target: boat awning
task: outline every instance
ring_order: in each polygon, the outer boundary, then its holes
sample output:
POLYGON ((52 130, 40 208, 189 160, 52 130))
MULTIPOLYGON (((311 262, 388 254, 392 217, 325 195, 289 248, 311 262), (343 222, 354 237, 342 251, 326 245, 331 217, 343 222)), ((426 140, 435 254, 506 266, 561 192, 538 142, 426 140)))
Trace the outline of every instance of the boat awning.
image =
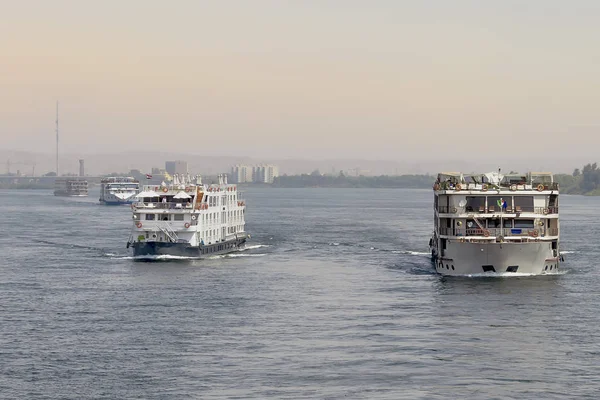
POLYGON ((160 196, 160 195, 154 191, 143 191, 136 195, 137 198, 158 197, 160 196))
POLYGON ((172 198, 177 199, 189 199, 192 197, 186 193, 182 191, 180 191, 172 198))

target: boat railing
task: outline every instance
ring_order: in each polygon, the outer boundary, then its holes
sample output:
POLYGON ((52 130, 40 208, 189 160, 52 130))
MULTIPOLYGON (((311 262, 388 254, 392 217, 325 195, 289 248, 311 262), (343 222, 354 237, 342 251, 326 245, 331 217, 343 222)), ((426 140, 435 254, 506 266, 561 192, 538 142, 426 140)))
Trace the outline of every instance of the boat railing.
POLYGON ((497 206, 468 206, 464 207, 444 206, 438 206, 438 212, 443 214, 450 213, 454 214, 459 213, 480 214, 499 213, 510 214, 531 213, 547 215, 550 214, 558 214, 559 210, 558 206, 544 207, 522 206, 510 206, 503 210, 497 206))
POLYGON ((440 235, 455 236, 473 236, 496 237, 502 236, 503 237, 515 236, 528 237, 558 236, 558 229, 554 228, 547 229, 543 227, 537 228, 487 228, 483 229, 477 228, 439 228, 440 235))
POLYGON ((193 205, 190 203, 174 203, 170 202, 166 203, 159 202, 151 203, 140 202, 135 204, 136 208, 160 209, 192 209, 193 205))
POLYGON ((449 182, 440 182, 433 185, 434 190, 445 190, 460 191, 462 190, 477 191, 508 190, 513 191, 535 190, 540 191, 555 190, 559 190, 559 186, 557 182, 537 183, 510 183, 506 182, 498 183, 483 183, 463 182, 459 183, 449 182))

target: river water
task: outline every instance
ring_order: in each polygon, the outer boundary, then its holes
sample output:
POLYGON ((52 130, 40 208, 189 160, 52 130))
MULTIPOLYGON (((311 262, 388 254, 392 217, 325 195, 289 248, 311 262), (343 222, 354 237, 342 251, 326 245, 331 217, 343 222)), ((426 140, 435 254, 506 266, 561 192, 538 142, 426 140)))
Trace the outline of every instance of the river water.
POLYGON ((53 197, 50 191, 1 191, 0 282, 0 398, 15 399, 194 399, 198 398, 439 399, 459 398, 494 399, 597 399, 600 392, 600 312, 597 213, 600 197, 561 196, 562 249, 566 259, 559 274, 540 277, 446 278, 436 275, 428 257, 427 243, 432 229, 432 192, 428 190, 312 189, 247 188, 247 229, 252 235, 247 251, 201 260, 165 260, 144 263, 133 259, 125 247, 132 221, 129 207, 98 206, 96 192, 83 199, 53 197))

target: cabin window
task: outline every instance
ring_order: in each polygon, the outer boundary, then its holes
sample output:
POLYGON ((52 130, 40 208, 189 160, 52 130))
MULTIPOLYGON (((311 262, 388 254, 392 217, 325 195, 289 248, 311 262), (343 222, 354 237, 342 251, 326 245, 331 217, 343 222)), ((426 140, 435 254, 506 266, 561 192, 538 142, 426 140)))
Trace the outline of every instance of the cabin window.
POLYGON ((534 227, 534 220, 529 220, 531 219, 527 220, 514 220, 514 227, 516 228, 529 229, 533 229, 534 227))
POLYGON ((489 196, 487 197, 488 207, 491 209, 496 211, 500 211, 501 209, 501 200, 505 201, 507 205, 507 210, 511 210, 513 205, 512 196, 489 196))
POLYGON ((533 212, 534 208, 534 200, 533 196, 514 196, 514 199, 515 211, 520 212, 533 212))
POLYGON ((466 199, 466 203, 467 201, 465 208, 466 212, 483 212, 485 208, 485 197, 483 196, 467 196, 466 199))
POLYGON ((490 228, 500 228, 500 219, 488 219, 487 222, 487 227, 490 228))
POLYGON ((145 220, 155 220, 155 215, 153 214, 146 214, 145 216, 145 220))
POLYGON ((162 214, 164 215, 160 215, 160 220, 165 221, 169 221, 170 219, 170 215, 168 214, 162 214))
POLYGON ((175 221, 183 221, 184 219, 184 215, 182 214, 174 214, 173 219, 175 221))

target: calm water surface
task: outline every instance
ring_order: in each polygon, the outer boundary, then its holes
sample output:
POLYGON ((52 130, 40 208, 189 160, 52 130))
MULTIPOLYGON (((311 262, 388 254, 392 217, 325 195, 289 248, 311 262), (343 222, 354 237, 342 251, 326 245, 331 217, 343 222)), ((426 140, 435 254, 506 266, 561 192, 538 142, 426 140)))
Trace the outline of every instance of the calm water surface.
POLYGON ((599 227, 596 219, 600 199, 566 195, 561 198, 562 250, 567 252, 562 274, 542 277, 444 278, 435 274, 426 251, 432 224, 431 190, 293 189, 250 188, 246 191, 248 230, 252 235, 248 251, 202 260, 135 261, 125 248, 131 224, 130 208, 98 206, 96 192, 84 199, 58 198, 45 191, 0 191, 1 216, 0 257, 0 397, 10 399, 83 399, 289 398, 426 399, 473 398, 482 399, 597 399, 600 393, 600 275, 597 268, 599 227))

